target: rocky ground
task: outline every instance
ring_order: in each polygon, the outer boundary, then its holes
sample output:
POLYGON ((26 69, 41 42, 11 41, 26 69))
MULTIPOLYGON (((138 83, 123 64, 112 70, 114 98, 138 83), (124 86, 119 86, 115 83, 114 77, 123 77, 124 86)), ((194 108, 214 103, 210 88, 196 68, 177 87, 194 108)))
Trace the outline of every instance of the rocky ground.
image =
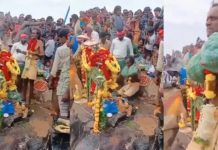
POLYGON ((6 128, 0 131, 0 149, 3 150, 23 150, 26 145, 25 141, 26 142, 32 139, 34 140, 36 145, 41 143, 42 143, 43 138, 46 138, 48 134, 52 121, 52 119, 49 114, 49 108, 48 110, 49 103, 44 103, 42 104, 33 104, 32 107, 33 112, 31 116, 29 118, 16 122, 12 127, 6 128))
POLYGON ((71 110, 71 150, 110 150, 146 150, 151 148, 153 141, 154 131, 157 126, 157 118, 154 117, 153 112, 155 108, 154 104, 155 102, 155 96, 157 88, 153 83, 147 88, 147 93, 150 93, 145 97, 140 99, 134 100, 134 107, 137 108, 136 112, 131 118, 127 118, 117 121, 119 123, 114 127, 109 127, 97 135, 92 133, 93 118, 92 111, 84 104, 78 104, 74 103, 71 110))
MULTIPOLYGON (((72 117, 76 117, 71 125, 71 138, 72 150, 93 150, 97 149, 102 150, 146 150, 149 146, 150 148, 152 143, 154 132, 154 130, 157 126, 157 119, 153 115, 155 99, 155 95, 157 88, 153 83, 147 88, 147 93, 149 93, 147 96, 142 98, 135 101, 134 104, 137 109, 136 114, 131 118, 122 120, 115 128, 111 127, 107 129, 99 135, 94 135, 89 132, 92 126, 93 120, 91 113, 87 111, 84 107, 79 107, 75 103, 72 107, 71 114, 72 117), (76 113, 74 112, 76 107, 76 113), (80 116, 76 116, 77 113, 80 116)), ((32 150, 34 150, 45 142, 52 124, 52 119, 49 114, 49 107, 50 103, 48 102, 46 103, 36 103, 32 105, 33 113, 29 118, 15 123, 12 127, 3 129, 0 133, 0 150, 23 150, 27 147, 32 150)))

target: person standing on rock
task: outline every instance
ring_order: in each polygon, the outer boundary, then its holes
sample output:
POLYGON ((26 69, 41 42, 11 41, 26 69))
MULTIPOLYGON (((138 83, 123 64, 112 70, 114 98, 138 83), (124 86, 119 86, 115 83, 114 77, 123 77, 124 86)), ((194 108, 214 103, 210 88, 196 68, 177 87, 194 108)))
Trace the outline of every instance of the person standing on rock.
POLYGON ((37 28, 36 28, 32 30, 32 34, 31 38, 28 43, 27 50, 27 54, 25 60, 25 64, 21 77, 23 80, 23 97, 26 102, 27 106, 29 107, 31 103, 31 99, 34 99, 34 92, 33 94, 34 86, 34 82, 37 78, 37 65, 38 61, 44 57, 44 52, 43 43, 41 40, 41 33, 39 29, 37 28), (27 93, 28 85, 29 83, 30 85, 29 93, 27 93), (29 96, 29 97, 27 96, 28 94, 29 96))
POLYGON ((51 84, 52 78, 59 76, 59 79, 57 87, 57 93, 60 112, 60 117, 63 118, 68 118, 69 116, 69 107, 70 99, 69 94, 70 76, 69 72, 70 68, 70 61, 71 51, 69 47, 68 48, 67 43, 69 31, 68 29, 61 29, 58 34, 59 41, 61 45, 61 46, 57 48, 51 72, 50 81, 51 84))
POLYGON ((117 59, 120 66, 121 70, 124 68, 125 64, 125 58, 128 56, 134 56, 132 43, 130 39, 126 37, 125 38, 125 34, 123 30, 118 30, 117 33, 117 38, 113 39, 110 49, 111 52, 115 57, 117 59))
MULTIPOLYGON (((21 34, 20 39, 22 39, 18 42, 14 43, 12 47, 11 52, 14 58, 15 58, 19 65, 21 73, 22 74, 25 64, 25 57, 27 53, 28 40, 28 36, 25 34, 21 34)), ((17 85, 19 93, 20 92, 22 92, 22 82, 23 84, 21 77, 21 75, 19 75, 17 81, 17 85)))

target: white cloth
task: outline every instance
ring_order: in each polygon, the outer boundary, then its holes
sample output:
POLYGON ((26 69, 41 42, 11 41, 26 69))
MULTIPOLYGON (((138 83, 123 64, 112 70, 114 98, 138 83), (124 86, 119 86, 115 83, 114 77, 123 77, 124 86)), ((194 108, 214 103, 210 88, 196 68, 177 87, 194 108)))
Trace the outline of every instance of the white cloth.
POLYGON ((70 85, 70 73, 69 75, 70 67, 70 57, 71 51, 67 46, 66 44, 63 45, 57 49, 55 56, 54 62, 52 67, 51 74, 52 76, 56 77, 56 75, 59 69, 61 72, 59 78, 58 84, 57 87, 57 95, 59 96, 63 96, 67 91, 70 85))
POLYGON ((148 42, 145 46, 146 49, 152 51, 153 50, 153 46, 155 43, 156 39, 156 35, 154 34, 150 36, 148 40, 148 42))
POLYGON ((55 48, 55 41, 52 39, 53 40, 49 40, 47 41, 45 47, 46 45, 45 54, 48 58, 49 57, 53 56, 55 48))
POLYGON ((62 70, 63 67, 65 63, 65 58, 69 58, 70 60, 70 56, 71 52, 69 48, 68 48, 66 44, 63 45, 57 48, 55 55, 55 58, 53 64, 52 69, 50 74, 55 77, 56 77, 57 72, 60 70, 62 70))
POLYGON ((100 41, 99 36, 98 32, 97 32, 93 30, 91 34, 91 41, 101 42, 100 41))
POLYGON ((117 58, 125 58, 127 55, 129 50, 129 55, 132 56, 134 56, 132 43, 130 39, 126 37, 125 36, 121 42, 118 38, 113 39, 110 50, 113 55, 117 58))
POLYGON ((25 61, 25 56, 27 55, 20 53, 18 53, 17 50, 18 49, 23 52, 27 52, 27 48, 28 44, 27 43, 23 45, 21 42, 16 42, 18 43, 14 43, 11 50, 12 55, 18 62, 19 63, 24 63, 25 61))
POLYGON ((159 50, 158 59, 156 69, 157 70, 160 72, 164 71, 163 70, 163 66, 164 60, 163 62, 164 56, 164 43, 162 40, 160 43, 159 50))
POLYGON ((64 96, 58 96, 58 102, 60 110, 60 116, 63 117, 68 117, 69 115, 69 102, 64 102, 62 101, 63 97, 64 96))
POLYGON ((153 65, 151 65, 148 70, 148 73, 155 73, 155 69, 153 65))
POLYGON ((80 35, 82 32, 82 30, 80 26, 80 20, 78 19, 75 24, 74 27, 74 31, 75 35, 80 35))

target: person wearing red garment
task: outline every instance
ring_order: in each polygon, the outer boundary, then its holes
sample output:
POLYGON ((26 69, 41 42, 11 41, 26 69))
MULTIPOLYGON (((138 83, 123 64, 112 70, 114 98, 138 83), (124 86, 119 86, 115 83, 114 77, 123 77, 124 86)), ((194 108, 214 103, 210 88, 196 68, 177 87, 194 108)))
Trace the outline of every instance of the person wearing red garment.
POLYGON ((44 56, 44 52, 42 40, 41 42, 40 38, 41 34, 39 30, 37 29, 33 29, 32 32, 32 36, 28 44, 27 50, 27 54, 25 62, 25 66, 22 75, 22 79, 24 80, 23 95, 24 100, 25 100, 28 108, 31 103, 31 99, 34 98, 33 91, 34 81, 36 80, 37 76, 37 66, 38 60, 44 56), (29 94, 27 94, 28 83, 29 84, 30 84, 29 94), (29 95, 29 97, 26 96, 29 95))

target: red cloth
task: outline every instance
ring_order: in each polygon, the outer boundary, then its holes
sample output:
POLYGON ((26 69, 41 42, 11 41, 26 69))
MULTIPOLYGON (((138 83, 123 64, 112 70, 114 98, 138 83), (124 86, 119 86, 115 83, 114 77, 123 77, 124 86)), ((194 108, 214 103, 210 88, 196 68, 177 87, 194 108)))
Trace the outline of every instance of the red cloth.
POLYGON ((27 50, 30 51, 34 52, 36 50, 37 40, 38 39, 31 39, 28 44, 27 50))
POLYGON ((11 74, 6 65, 6 63, 10 61, 11 53, 9 52, 4 51, 0 52, 0 59, 1 57, 0 62, 0 71, 1 69, 5 77, 6 81, 9 81, 11 78, 11 74))

